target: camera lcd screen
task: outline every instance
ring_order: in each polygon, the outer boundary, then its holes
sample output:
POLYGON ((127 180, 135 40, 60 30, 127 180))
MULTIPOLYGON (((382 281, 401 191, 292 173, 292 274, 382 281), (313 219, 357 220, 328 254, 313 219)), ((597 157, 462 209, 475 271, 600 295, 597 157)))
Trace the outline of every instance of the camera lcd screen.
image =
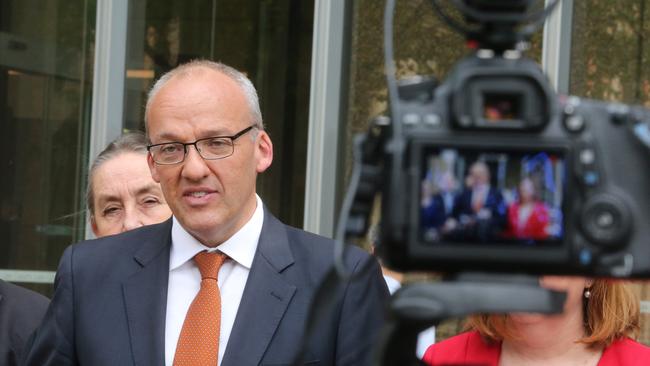
POLYGON ((566 162, 563 152, 538 150, 534 151, 460 148, 425 148, 423 152, 420 187, 419 230, 422 242, 426 245, 449 244, 500 244, 512 246, 561 246, 565 230, 563 204, 566 193, 566 162))

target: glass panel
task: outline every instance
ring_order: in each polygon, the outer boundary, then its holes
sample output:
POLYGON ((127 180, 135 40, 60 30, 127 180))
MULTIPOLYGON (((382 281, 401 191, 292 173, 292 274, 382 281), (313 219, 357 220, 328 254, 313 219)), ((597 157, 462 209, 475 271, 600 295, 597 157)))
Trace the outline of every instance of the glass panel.
POLYGON ((274 161, 270 170, 259 177, 258 191, 267 206, 284 221, 295 226, 302 226, 303 214, 309 98, 310 64, 314 1, 294 0, 264 1, 249 0, 159 0, 155 1, 130 1, 127 57, 125 121, 125 130, 143 129, 146 94, 153 81, 164 72, 183 62, 198 58, 219 60, 244 72, 250 77, 258 90, 265 123, 274 143, 274 161))
MULTIPOLYGON (((0 269, 11 269, 55 271, 64 248, 73 242, 82 239, 85 224, 83 192, 85 183, 92 83, 93 47, 95 19, 95 0, 5 0, 0 3, 0 131, 0 169, 3 177, 0 184, 0 269)), ((33 286, 46 294, 51 291, 51 285, 33 286)), ((25 278, 20 273, 14 279, 25 278)))

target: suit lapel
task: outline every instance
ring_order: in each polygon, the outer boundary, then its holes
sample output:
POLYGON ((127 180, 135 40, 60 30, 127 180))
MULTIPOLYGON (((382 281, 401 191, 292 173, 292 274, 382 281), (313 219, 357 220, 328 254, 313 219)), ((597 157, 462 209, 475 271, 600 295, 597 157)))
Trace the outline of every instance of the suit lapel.
POLYGON ((144 243, 134 256, 134 259, 141 268, 123 283, 123 291, 128 323, 131 344, 135 365, 164 365, 165 322, 169 268, 169 260, 171 241, 171 219, 159 226, 155 234, 143 239, 144 243))
POLYGON ((255 256, 224 356, 221 366, 250 365, 258 365, 270 342, 296 290, 295 286, 285 282, 280 273, 293 263, 293 256, 289 247, 285 226, 271 215, 265 209, 265 215, 264 222, 255 256))

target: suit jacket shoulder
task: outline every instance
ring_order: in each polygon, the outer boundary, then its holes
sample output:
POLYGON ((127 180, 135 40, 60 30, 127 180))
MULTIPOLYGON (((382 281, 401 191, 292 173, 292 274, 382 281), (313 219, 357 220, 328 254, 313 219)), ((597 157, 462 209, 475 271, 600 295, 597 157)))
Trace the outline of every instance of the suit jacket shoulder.
MULTIPOLYGON (((172 220, 170 219, 160 224, 150 225, 115 235, 84 241, 74 244, 67 248, 74 267, 75 271, 87 271, 91 274, 105 276, 110 272, 119 272, 114 270, 116 267, 129 266, 134 263, 134 257, 138 261, 148 262, 155 256, 160 254, 171 246, 171 230, 172 220)), ((122 272, 121 276, 126 275, 122 272)))
MULTIPOLYGON (((289 226, 284 225, 287 231, 288 242, 291 246, 292 252, 296 260, 305 261, 311 264, 310 266, 304 266, 304 262, 299 265, 309 268, 315 274, 323 275, 332 268, 334 253, 334 242, 332 239, 308 232, 289 226)), ((370 255, 356 246, 350 245, 346 250, 346 255, 345 260, 347 265, 352 267, 356 266, 362 261, 369 260, 370 255)), ((323 278, 317 278, 318 281, 323 278)))
POLYGON ((24 359, 24 365, 101 365, 164 364, 164 314, 166 302, 171 224, 171 219, 161 224, 147 226, 120 234, 74 244, 67 248, 61 258, 54 284, 55 290, 50 307, 29 348, 24 359))
POLYGON ((289 365, 304 345, 303 361, 306 364, 339 365, 369 365, 373 338, 379 333, 388 292, 377 263, 369 254, 356 247, 351 248, 346 252, 345 263, 351 272, 359 274, 364 263, 370 261, 369 270, 357 276, 357 280, 340 282, 330 293, 328 298, 332 304, 321 310, 316 324, 317 332, 305 338, 305 326, 310 318, 311 306, 318 289, 332 268, 334 255, 334 244, 332 240, 285 225, 266 211, 258 247, 244 292, 222 364, 223 366, 240 365, 289 365))
POLYGON ((0 364, 5 365, 16 365, 18 361, 21 357, 24 345, 30 335, 37 327, 46 312, 49 301, 45 296, 30 290, 0 280, 0 364))

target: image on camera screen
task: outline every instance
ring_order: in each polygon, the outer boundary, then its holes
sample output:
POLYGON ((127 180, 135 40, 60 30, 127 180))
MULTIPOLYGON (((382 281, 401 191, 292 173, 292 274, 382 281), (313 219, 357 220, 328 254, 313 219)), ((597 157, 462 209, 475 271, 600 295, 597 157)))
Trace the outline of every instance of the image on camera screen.
POLYGON ((529 151, 485 150, 449 148, 424 149, 421 172, 419 221, 421 240, 426 244, 499 244, 524 246, 561 245, 564 233, 563 199, 566 193, 566 163, 563 153, 547 151, 529 151))
POLYGON ((495 93, 488 93, 484 96, 483 103, 483 119, 490 122, 497 122, 505 120, 519 120, 523 119, 521 112, 522 96, 517 94, 495 93))

